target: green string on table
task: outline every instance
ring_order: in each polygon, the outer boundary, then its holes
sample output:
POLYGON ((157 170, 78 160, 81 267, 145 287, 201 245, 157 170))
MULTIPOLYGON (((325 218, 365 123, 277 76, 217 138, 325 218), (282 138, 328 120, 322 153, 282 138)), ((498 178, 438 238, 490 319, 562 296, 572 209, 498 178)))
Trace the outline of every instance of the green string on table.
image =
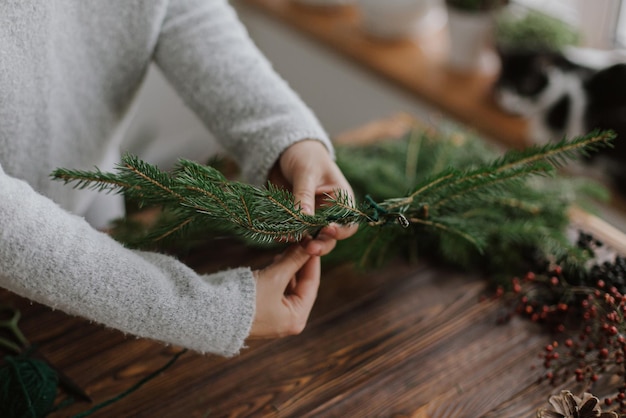
POLYGON ((174 364, 179 357, 188 350, 184 349, 176 354, 162 367, 143 378, 135 384, 120 394, 101 403, 88 410, 73 416, 72 418, 82 418, 90 415, 105 407, 122 399, 137 390, 144 384, 151 380, 174 364))
MULTIPOLYGON (((40 418, 44 417, 54 410, 54 402, 56 397, 59 380, 56 371, 45 362, 25 355, 15 356, 4 356, 5 363, 0 369, 0 416, 10 418, 40 418)), ((188 350, 184 349, 176 354, 162 367, 151 373, 123 392, 118 395, 74 416, 73 418, 81 418, 91 415, 99 410, 120 400, 132 393, 174 364, 177 359, 188 350)))

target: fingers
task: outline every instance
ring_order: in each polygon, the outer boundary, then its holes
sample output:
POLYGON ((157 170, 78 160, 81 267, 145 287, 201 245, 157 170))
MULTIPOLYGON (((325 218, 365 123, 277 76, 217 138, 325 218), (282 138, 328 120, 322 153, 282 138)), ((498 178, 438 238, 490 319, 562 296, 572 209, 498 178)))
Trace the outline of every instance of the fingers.
MULTIPOLYGON (((352 190, 348 182, 335 162, 331 159, 327 149, 321 142, 314 140, 302 140, 292 145, 285 150, 271 173, 273 178, 284 180, 291 188, 295 203, 299 205, 302 211, 307 214, 313 215, 318 203, 324 205, 325 195, 334 195, 337 190, 341 190, 349 196, 353 196, 352 190)), ((356 225, 341 227, 337 225, 332 225, 323 229, 319 236, 315 239, 302 245, 310 256, 326 255, 335 248, 336 240, 345 239, 353 235, 357 230, 356 225)))
POLYGON ((319 287, 321 274, 321 262, 319 257, 311 257, 305 264, 297 275, 297 285, 294 293, 303 298, 310 298, 312 295, 314 300, 315 298, 319 287))
POLYGON ((292 304, 296 318, 291 331, 294 334, 298 334, 303 331, 315 302, 320 285, 321 263, 319 257, 311 257, 304 265, 298 274, 295 287, 292 294, 288 298, 292 304))
POLYGON ((330 228, 334 228, 332 234, 336 240, 342 240, 348 238, 356 233, 358 229, 358 225, 354 224, 350 225, 340 226, 331 225, 330 228))
POLYGON ((316 298, 319 287, 321 269, 319 257, 311 257, 300 245, 294 245, 277 258, 275 262, 266 268, 255 274, 257 279, 256 308, 255 316, 250 333, 250 338, 271 338, 282 337, 301 333, 305 326, 316 298))
POLYGON ((356 232, 356 225, 349 225, 343 226, 335 224, 330 224, 322 229, 317 238, 322 238, 338 240, 344 239, 356 232), (355 231, 351 230, 355 229, 355 231))
POLYGON ((323 231, 316 238, 302 243, 302 245, 305 249, 308 254, 312 256, 323 256, 331 252, 335 248, 337 240, 332 237, 325 235, 323 231))
POLYGON ((294 245, 290 247, 282 254, 269 266, 265 270, 270 278, 272 277, 279 281, 279 285, 284 289, 286 288, 290 281, 312 256, 300 245, 294 245))
POLYGON ((308 173, 303 173, 297 175, 293 182, 293 193, 295 202, 300 205, 301 210, 306 214, 313 215, 315 211, 316 188, 317 184, 316 178, 308 173))
POLYGON ((306 249, 307 253, 312 256, 324 256, 331 252, 335 247, 338 240, 346 239, 356 233, 358 226, 356 225, 340 226, 335 224, 331 224, 323 229, 315 239, 302 242, 302 246, 306 249))

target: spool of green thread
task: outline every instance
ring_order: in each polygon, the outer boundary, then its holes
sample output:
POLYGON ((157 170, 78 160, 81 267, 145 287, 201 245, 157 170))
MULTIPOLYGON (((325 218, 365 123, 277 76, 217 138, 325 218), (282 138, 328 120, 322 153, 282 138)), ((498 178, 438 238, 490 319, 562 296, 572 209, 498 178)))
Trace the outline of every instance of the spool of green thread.
POLYGON ((53 408, 58 386, 58 375, 47 363, 34 358, 23 356, 4 356, 5 363, 0 369, 0 416, 8 418, 36 418, 45 417, 53 408))
MULTIPOLYGON (((4 357, 5 364, 0 369, 0 418, 43 418, 53 411, 65 405, 54 406, 59 381, 58 374, 46 362, 24 355, 15 357, 11 356, 4 357)), ((87 410, 74 416, 74 418, 81 418, 89 416, 99 410, 120 400, 129 395, 146 383, 154 378, 174 364, 179 357, 186 353, 188 349, 183 349, 174 355, 166 364, 142 379, 122 393, 87 410)))

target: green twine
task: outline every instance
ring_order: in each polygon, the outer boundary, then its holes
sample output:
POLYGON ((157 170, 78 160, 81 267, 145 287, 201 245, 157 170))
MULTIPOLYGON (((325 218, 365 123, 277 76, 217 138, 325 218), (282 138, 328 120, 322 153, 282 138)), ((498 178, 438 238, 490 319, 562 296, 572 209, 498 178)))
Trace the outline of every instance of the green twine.
POLYGON ((176 354, 163 366, 157 370, 148 375, 142 379, 134 385, 120 394, 101 403, 88 410, 78 414, 71 418, 82 418, 90 415, 105 407, 118 401, 122 399, 132 393, 138 389, 144 384, 151 380, 171 366, 175 363, 177 359, 187 351, 187 349, 184 349, 176 354))
POLYGON ((40 418, 48 414, 53 408, 58 386, 58 375, 48 364, 40 360, 24 356, 4 356, 5 364, 0 370, 0 416, 10 418, 40 418))
MULTIPOLYGON (((42 418, 54 410, 54 402, 56 397, 59 380, 57 372, 45 362, 25 355, 16 357, 10 356, 4 357, 5 363, 0 369, 0 416, 8 418, 42 418)), ((176 354, 162 367, 143 378, 138 382, 120 394, 95 406, 88 410, 74 416, 73 418, 82 418, 90 415, 105 407, 122 399, 135 391, 174 364, 177 359, 188 350, 184 349, 176 354)))

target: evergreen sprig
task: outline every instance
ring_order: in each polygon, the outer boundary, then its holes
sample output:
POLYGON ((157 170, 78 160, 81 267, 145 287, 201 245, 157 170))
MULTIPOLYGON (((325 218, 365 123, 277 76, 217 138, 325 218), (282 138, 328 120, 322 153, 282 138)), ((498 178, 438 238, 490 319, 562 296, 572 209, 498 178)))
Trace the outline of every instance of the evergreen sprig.
MULTIPOLYGON (((610 132, 597 132, 571 140, 510 152, 489 161, 480 161, 472 166, 457 167, 441 156, 446 154, 440 149, 427 156, 428 163, 424 163, 425 144, 429 139, 427 130, 409 136, 413 151, 405 153, 412 156, 406 163, 406 176, 398 181, 408 191, 401 197, 360 194, 360 204, 356 205, 348 194, 339 190, 313 215, 304 214, 290 192, 271 184, 259 187, 228 179, 215 168, 181 159, 173 172, 168 173, 131 155, 125 155, 114 173, 61 169, 54 170, 52 177, 78 187, 121 193, 141 206, 156 205, 163 207, 163 215, 146 230, 132 235, 125 243, 134 247, 153 247, 169 238, 181 238, 200 231, 211 231, 238 236, 261 244, 269 244, 281 240, 298 241, 309 235, 315 235, 328 223, 368 225, 367 247, 360 253, 367 258, 377 258, 393 243, 404 243, 409 249, 424 244, 440 248, 439 254, 460 261, 482 253, 497 241, 505 248, 512 243, 533 245, 531 235, 543 230, 545 237, 534 237, 547 243, 559 241, 564 217, 562 210, 551 228, 559 230, 557 234, 551 234, 549 205, 541 204, 536 191, 525 181, 530 177, 548 175, 579 153, 585 153, 609 144, 614 135, 610 132), (413 171, 429 165, 432 170, 421 175, 413 171), (504 238, 497 238, 497 231, 505 231, 504 238), (535 222, 543 216, 546 222, 535 222), (442 166, 438 172, 431 171, 442 166)), ((387 187, 393 190, 395 185, 387 183, 387 187)))
POLYGON ((572 265, 582 262, 567 238, 568 209, 573 202, 586 207, 585 198, 605 198, 606 189, 588 180, 565 178, 555 170, 580 153, 585 154, 610 144, 613 134, 609 132, 594 132, 583 137, 507 153, 502 156, 478 137, 455 127, 443 125, 436 130, 419 130, 405 136, 404 140, 380 141, 367 147, 349 146, 337 147, 338 163, 353 187, 358 201, 368 194, 387 212, 401 212, 413 225, 408 229, 362 228, 347 243, 341 242, 330 256, 336 260, 355 259, 364 267, 380 264, 390 257, 404 256, 411 259, 424 258, 469 270, 505 278, 509 273, 518 274, 537 258, 568 258, 572 265))
POLYGON ((369 199, 371 208, 375 211, 371 224, 379 224, 394 219, 400 223, 421 224, 453 231, 475 242, 463 228, 448 227, 462 212, 464 219, 468 215, 467 211, 483 208, 486 203, 499 206, 513 205, 519 208, 524 207, 524 202, 512 198, 504 199, 505 194, 512 189, 519 189, 521 181, 533 175, 547 175, 553 173, 555 168, 561 166, 569 159, 574 158, 576 150, 583 153, 609 143, 613 136, 611 132, 595 133, 569 141, 565 139, 559 142, 538 147, 529 147, 520 151, 514 150, 491 162, 472 169, 461 170, 451 167, 430 176, 418 183, 406 197, 386 199, 380 203, 375 203, 369 199))
MULTIPOLYGON (((161 205, 165 211, 163 216, 142 236, 130 244, 140 247, 148 245, 154 241, 160 241, 171 236, 180 236, 191 230, 211 224, 211 229, 247 238, 260 243, 270 243, 277 239, 301 240, 304 235, 314 233, 328 224, 324 211, 315 216, 306 215, 297 206, 289 192, 271 185, 266 188, 255 187, 241 182, 227 180, 216 168, 181 159, 172 174, 164 172, 132 155, 126 154, 114 173, 103 173, 97 169, 92 172, 59 168, 52 173, 53 178, 69 183, 73 183, 75 187, 124 193, 127 198, 137 202, 139 206, 161 205)), ((338 213, 334 207, 328 214, 338 213)))

